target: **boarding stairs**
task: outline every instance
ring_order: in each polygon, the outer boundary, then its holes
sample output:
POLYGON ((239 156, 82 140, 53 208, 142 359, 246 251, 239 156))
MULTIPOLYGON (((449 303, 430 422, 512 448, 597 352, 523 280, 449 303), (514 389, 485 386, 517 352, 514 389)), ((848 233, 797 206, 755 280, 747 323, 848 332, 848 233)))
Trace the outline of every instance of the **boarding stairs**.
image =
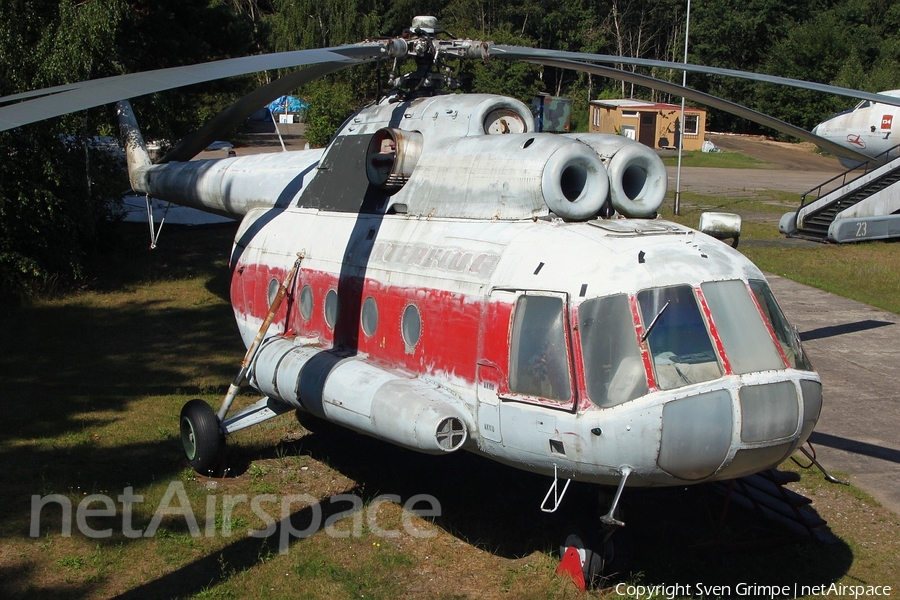
POLYGON ((800 207, 796 213, 789 213, 783 217, 779 226, 780 230, 789 236, 824 242, 834 242, 838 243, 900 237, 900 144, 875 158, 836 176, 802 195, 800 207))

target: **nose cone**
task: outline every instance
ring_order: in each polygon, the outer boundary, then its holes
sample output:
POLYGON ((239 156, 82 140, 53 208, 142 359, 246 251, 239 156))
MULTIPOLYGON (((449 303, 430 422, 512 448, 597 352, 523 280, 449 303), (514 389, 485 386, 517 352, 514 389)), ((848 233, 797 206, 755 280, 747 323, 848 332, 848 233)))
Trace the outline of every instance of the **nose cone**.
POLYGON ((713 477, 718 480, 740 477, 776 466, 809 437, 820 415, 822 402, 821 385, 817 380, 805 379, 798 382, 789 380, 745 385, 732 392, 724 389, 673 400, 664 406, 662 414, 662 430, 657 465, 666 472, 682 480, 695 481, 713 477))
POLYGON ((839 117, 832 117, 821 122, 811 129, 811 133, 822 137, 829 138, 836 126, 840 127, 840 125, 834 121, 839 117))

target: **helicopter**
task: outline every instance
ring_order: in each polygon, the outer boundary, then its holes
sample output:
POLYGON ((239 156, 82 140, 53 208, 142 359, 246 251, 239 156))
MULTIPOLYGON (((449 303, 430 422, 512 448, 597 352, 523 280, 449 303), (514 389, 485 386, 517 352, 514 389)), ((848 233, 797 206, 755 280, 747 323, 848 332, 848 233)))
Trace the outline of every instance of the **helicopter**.
MULTIPOLYGON (((667 186, 666 168, 653 150, 619 135, 537 133, 530 108, 518 100, 498 95, 443 93, 456 83, 444 63, 449 59, 520 59, 647 83, 651 78, 602 66, 609 57, 499 46, 475 40, 442 39, 434 17, 416 17, 404 36, 346 46, 239 59, 65 85, 0 99, 0 129, 116 101, 131 185, 137 193, 241 220, 230 254, 232 307, 247 354, 218 411, 199 398, 184 404, 178 425, 186 457, 196 472, 210 474, 220 465, 227 435, 288 412, 327 421, 414 451, 437 455, 466 451, 551 478, 540 509, 558 510, 572 479, 609 489, 595 542, 570 536, 563 546, 575 548, 586 581, 593 581, 614 562, 614 534, 624 526, 618 508, 624 487, 680 486, 736 478, 776 466, 808 441, 822 408, 822 384, 759 268, 722 240, 739 237, 739 225, 727 215, 710 215, 700 231, 657 218, 667 186), (416 70, 390 75, 394 91, 348 118, 325 148, 208 160, 190 160, 220 132, 233 127, 265 102, 322 75, 363 62, 414 59, 416 70), (217 78, 292 65, 308 65, 239 100, 153 164, 127 98, 217 78), (241 411, 231 407, 245 380, 264 397, 241 411)), ((653 85, 793 131, 789 125, 685 87, 652 79, 653 85)), ((836 153, 853 157, 854 151, 833 143, 836 153)), ((876 96, 825 86, 836 93, 876 96)))

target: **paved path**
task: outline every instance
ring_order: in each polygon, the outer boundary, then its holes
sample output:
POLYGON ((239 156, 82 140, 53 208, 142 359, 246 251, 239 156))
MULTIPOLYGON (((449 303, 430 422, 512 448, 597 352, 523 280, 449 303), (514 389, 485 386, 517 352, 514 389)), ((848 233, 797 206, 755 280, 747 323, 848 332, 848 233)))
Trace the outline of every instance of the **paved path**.
MULTIPOLYGON (((816 187, 834 176, 837 172, 794 170, 744 169, 727 169, 703 167, 682 167, 681 180, 681 191, 707 195, 736 196, 751 196, 760 191, 767 190, 776 190, 797 193, 799 203, 799 195, 816 187)), ((667 166, 669 190, 676 190, 677 168, 667 166)))
POLYGON ((824 404, 821 418, 811 439, 816 449, 820 463, 828 469, 847 473, 852 483, 865 490, 895 513, 900 514, 900 316, 773 275, 766 275, 779 302, 791 322, 799 328, 805 348, 822 379, 824 391, 824 404))

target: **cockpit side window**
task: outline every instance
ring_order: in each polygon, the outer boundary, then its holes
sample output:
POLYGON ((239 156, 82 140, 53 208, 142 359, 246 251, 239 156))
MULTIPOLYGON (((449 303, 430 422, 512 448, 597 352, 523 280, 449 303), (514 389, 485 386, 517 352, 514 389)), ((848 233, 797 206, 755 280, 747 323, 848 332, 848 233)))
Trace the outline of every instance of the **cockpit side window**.
POLYGON ((812 366, 803 350, 797 333, 791 326, 778 305, 767 283, 761 280, 750 280, 749 284, 765 319, 769 322, 785 356, 792 367, 801 370, 813 371, 812 366))
POLYGON ((855 106, 853 110, 857 110, 867 108, 873 105, 875 103, 873 103, 868 100, 862 100, 855 106))
POLYGON ((784 369, 785 364, 756 306, 745 283, 739 280, 705 282, 700 287, 708 305, 717 331, 724 347, 727 358, 733 372, 737 374, 784 369))
POLYGON ((647 341, 656 375, 656 383, 660 389, 672 389, 721 377, 723 373, 691 286, 681 285, 640 291, 637 295, 643 324, 643 335, 647 341))
POLYGON ((565 334, 564 303, 561 297, 538 295, 523 295, 518 298, 515 309, 510 347, 509 370, 509 390, 514 393, 563 402, 568 402, 573 398, 569 367, 570 363, 565 334))
POLYGON ((585 301, 578 307, 578 322, 584 366, 584 373, 588 396, 593 403, 601 407, 611 407, 648 394, 648 385, 637 339, 629 302, 627 295, 621 294, 602 298, 597 298, 585 301))

